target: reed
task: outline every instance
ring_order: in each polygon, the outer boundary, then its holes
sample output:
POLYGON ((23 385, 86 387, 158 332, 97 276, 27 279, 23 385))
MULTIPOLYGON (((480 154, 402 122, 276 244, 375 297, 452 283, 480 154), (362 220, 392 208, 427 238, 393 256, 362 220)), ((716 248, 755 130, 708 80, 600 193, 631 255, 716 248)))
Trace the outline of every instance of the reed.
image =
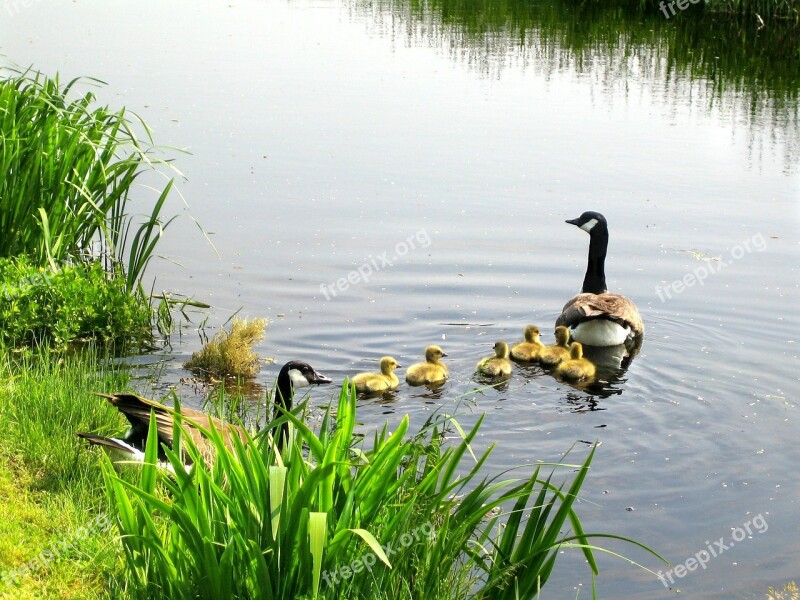
POLYGON ((36 72, 6 67, 0 70, 0 194, 4 206, 0 214, 0 257, 27 255, 39 266, 48 266, 55 272, 59 263, 87 258, 103 258, 108 272, 115 272, 111 264, 124 266, 126 286, 129 291, 136 287, 164 229, 172 220, 162 220, 161 214, 172 186, 172 180, 168 181, 152 205, 138 218, 132 194, 134 186, 144 174, 169 165, 168 161, 157 157, 149 128, 139 117, 130 118, 124 108, 117 111, 97 105, 93 92, 78 93, 79 85, 98 81, 75 79, 63 86, 58 76, 51 78, 36 72), (143 139, 136 130, 144 131, 143 139))
POLYGON ((126 577, 131 595, 140 598, 297 598, 354 599, 358 598, 505 599, 535 597, 547 581, 560 550, 570 547, 582 552, 592 573, 597 574, 593 536, 584 532, 573 506, 594 457, 594 448, 580 465, 541 466, 519 479, 485 478, 481 473, 492 448, 475 457, 472 446, 483 419, 465 432, 454 418, 442 414, 431 418, 417 435, 409 437, 407 416, 392 433, 385 427, 375 432, 369 445, 356 432, 356 393, 344 382, 335 414, 329 407, 316 434, 298 416, 303 406, 269 424, 262 434, 227 448, 217 430, 207 432, 216 449, 214 464, 204 464, 190 440, 184 438, 185 450, 195 463, 187 473, 182 452, 166 452, 176 473, 170 475, 156 466, 157 439, 151 426, 146 463, 136 484, 121 478, 107 460, 103 469, 124 551, 126 577), (285 421, 291 422, 289 441, 279 453, 269 432, 285 421), (578 469, 575 475, 557 483, 560 468, 578 469), (443 443, 443 435, 458 432, 455 443, 443 443))

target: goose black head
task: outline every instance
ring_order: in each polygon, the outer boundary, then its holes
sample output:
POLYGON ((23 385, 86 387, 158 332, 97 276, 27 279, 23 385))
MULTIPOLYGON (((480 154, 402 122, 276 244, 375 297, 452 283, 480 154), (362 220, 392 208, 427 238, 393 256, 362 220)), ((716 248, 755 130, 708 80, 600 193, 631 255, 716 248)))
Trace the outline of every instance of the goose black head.
POLYGON ((576 226, 591 234, 596 229, 607 229, 607 222, 604 216, 598 212, 590 211, 586 211, 578 218, 566 220, 565 222, 576 226))
POLYGON ((333 381, 330 378, 318 372, 306 362, 297 360, 293 360, 286 363, 282 368, 278 375, 277 384, 278 402, 285 407, 291 407, 294 390, 298 388, 330 383, 333 381))
MULTIPOLYGON (((307 387, 313 385, 325 384, 333 382, 330 378, 318 372, 307 363, 303 361, 294 360, 286 363, 279 372, 275 399, 275 417, 279 416, 280 412, 278 405, 289 411, 292 407, 293 396, 295 388, 307 387)), ((277 436, 277 446, 280 451, 288 437, 288 423, 284 422, 280 427, 277 436)))

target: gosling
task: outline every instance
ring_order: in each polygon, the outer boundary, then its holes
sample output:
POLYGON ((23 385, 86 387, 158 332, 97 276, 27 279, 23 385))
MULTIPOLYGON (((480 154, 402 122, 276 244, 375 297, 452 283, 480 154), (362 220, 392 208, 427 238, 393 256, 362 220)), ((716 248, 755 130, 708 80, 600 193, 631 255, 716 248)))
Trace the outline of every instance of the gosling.
POLYGON ((568 381, 575 382, 586 380, 591 380, 594 378, 596 371, 595 365, 591 362, 583 357, 583 349, 582 344, 578 342, 574 342, 571 346, 570 351, 570 358, 562 362, 556 367, 555 374, 568 381))
POLYGON ((565 326, 557 326, 555 332, 556 344, 545 346, 538 356, 539 362, 545 366, 552 367, 569 358, 570 354, 569 340, 570 336, 569 329, 565 326))
POLYGON ((506 376, 511 374, 512 366, 509 357, 509 348, 507 343, 503 341, 498 341, 494 344, 495 356, 486 357, 480 360, 477 365, 478 372, 491 377, 506 376))
POLYGON ((511 357, 519 361, 529 362, 536 360, 541 352, 546 347, 539 340, 540 333, 539 328, 533 325, 527 325, 524 330, 524 342, 515 345, 511 350, 511 357))
POLYGON ((351 380, 351 384, 355 386, 357 392, 364 393, 376 392, 396 389, 399 384, 399 378, 392 372, 400 366, 394 358, 386 356, 380 359, 380 373, 368 372, 355 375, 351 380))
POLYGON ((412 385, 418 385, 439 383, 445 381, 448 376, 448 370, 447 366, 439 361, 440 358, 448 356, 439 346, 431 345, 426 348, 425 353, 426 362, 417 363, 409 367, 406 371, 406 382, 412 385))

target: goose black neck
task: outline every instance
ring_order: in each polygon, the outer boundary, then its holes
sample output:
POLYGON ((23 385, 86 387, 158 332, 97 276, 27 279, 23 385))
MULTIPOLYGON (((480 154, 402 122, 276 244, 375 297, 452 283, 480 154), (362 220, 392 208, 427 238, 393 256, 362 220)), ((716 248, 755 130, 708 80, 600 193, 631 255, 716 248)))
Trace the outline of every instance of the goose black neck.
POLYGON ((279 405, 287 410, 291 410, 293 401, 293 386, 287 369, 282 369, 278 376, 276 384, 276 391, 275 404, 279 405))
MULTIPOLYGON (((288 369, 284 368, 279 374, 277 380, 274 402, 276 405, 274 412, 273 418, 277 418, 282 415, 281 411, 276 407, 279 406, 287 411, 292 410, 293 398, 293 386, 288 369)), ((277 447, 280 452, 283 446, 288 439, 288 423, 284 422, 280 427, 277 433, 277 447)))
POLYGON ((604 223, 597 223, 590 233, 590 239, 587 268, 582 288, 582 292, 586 293, 601 294, 607 291, 604 267, 608 243, 608 230, 604 223))

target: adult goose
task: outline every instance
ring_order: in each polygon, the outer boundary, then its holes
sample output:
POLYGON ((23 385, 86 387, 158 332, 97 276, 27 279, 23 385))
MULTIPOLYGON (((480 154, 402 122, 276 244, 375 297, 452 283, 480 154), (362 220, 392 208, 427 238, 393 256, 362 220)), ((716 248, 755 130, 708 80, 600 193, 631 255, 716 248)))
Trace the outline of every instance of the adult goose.
POLYGON ((612 346, 625 343, 630 339, 644 335, 644 324, 634 303, 630 299, 618 294, 608 293, 606 283, 604 267, 609 237, 607 222, 603 214, 590 211, 583 213, 580 217, 565 221, 589 233, 590 237, 587 268, 581 293, 577 295, 567 302, 556 322, 556 326, 566 326, 570 328, 572 338, 588 346, 612 346))
MULTIPOLYGON (((97 393, 121 412, 130 423, 130 427, 124 435, 118 438, 103 437, 92 433, 76 433, 91 444, 103 446, 111 450, 117 459, 134 462, 143 462, 150 422, 151 412, 156 420, 157 435, 159 442, 159 461, 166 466, 166 458, 162 446, 172 448, 175 411, 158 402, 128 393, 117 393, 111 394, 97 393)), ((183 435, 190 436, 206 462, 213 460, 213 446, 200 429, 210 429, 212 422, 229 448, 236 436, 244 442, 247 438, 244 429, 231 423, 226 423, 201 411, 182 407, 180 411, 183 427, 183 435)), ((317 384, 331 383, 331 379, 314 370, 309 364, 302 361, 290 361, 283 366, 277 378, 276 402, 288 410, 291 406, 294 389, 317 384)), ((283 438, 282 427, 280 442, 283 438)))

